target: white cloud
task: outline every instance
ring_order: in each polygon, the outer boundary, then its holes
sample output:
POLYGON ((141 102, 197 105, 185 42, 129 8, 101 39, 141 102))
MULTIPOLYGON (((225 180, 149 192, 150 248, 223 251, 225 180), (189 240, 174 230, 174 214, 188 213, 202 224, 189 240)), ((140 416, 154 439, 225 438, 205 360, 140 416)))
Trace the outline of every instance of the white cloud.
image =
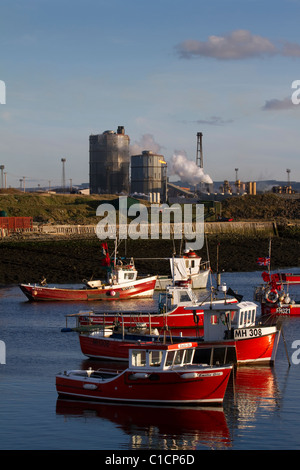
POLYGON ((253 35, 250 31, 239 29, 231 32, 223 36, 217 36, 213 35, 208 37, 207 41, 187 40, 177 45, 176 49, 180 57, 185 58, 189 58, 193 56, 214 58, 221 60, 238 60, 256 57, 262 57, 278 55, 293 57, 300 57, 300 45, 296 43, 291 43, 285 42, 282 48, 277 47, 270 39, 259 35, 253 35))

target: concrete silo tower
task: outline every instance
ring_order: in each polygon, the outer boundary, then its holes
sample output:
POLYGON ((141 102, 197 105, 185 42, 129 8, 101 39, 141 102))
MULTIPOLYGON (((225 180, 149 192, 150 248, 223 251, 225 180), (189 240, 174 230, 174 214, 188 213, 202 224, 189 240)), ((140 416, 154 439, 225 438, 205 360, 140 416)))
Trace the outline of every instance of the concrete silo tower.
POLYGON ((129 169, 130 163, 129 148, 130 140, 128 135, 125 135, 125 131, 123 126, 119 126, 117 132, 109 130, 97 135, 90 135, 89 140, 89 153, 90 175, 90 192, 95 194, 105 193, 114 194, 122 192, 128 193, 129 189, 129 169))
POLYGON ((149 196, 151 202, 160 202, 162 199, 166 201, 167 175, 167 165, 162 155, 155 154, 153 151, 145 150, 139 155, 135 155, 131 156, 131 193, 140 193, 149 196))

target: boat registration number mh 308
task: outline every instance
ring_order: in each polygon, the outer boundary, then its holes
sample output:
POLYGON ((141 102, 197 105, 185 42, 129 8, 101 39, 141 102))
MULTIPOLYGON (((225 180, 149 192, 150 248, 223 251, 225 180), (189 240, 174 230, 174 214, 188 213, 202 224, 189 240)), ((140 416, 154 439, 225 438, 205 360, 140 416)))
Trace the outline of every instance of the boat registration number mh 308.
POLYGON ((234 339, 244 339, 249 338, 258 337, 262 336, 262 329, 260 328, 240 328, 234 330, 234 339))

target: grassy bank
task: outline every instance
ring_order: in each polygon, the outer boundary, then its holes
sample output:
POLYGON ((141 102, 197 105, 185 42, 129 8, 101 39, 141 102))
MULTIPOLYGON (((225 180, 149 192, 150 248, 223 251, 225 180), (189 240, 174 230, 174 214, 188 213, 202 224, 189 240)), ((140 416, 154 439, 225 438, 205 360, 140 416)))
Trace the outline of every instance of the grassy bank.
MULTIPOLYGON (((3 194, 4 190, 0 190, 0 211, 5 211, 10 217, 21 216, 33 217, 34 222, 46 224, 95 224, 100 220, 96 215, 97 207, 104 202, 111 202, 119 197, 115 195, 92 195, 88 196, 73 194, 60 195, 43 193, 23 193, 14 189, 12 194, 3 194)), ((300 197, 290 198, 274 194, 264 194, 262 195, 236 197, 232 196, 222 202, 222 215, 225 217, 231 217, 236 221, 247 221, 251 220, 266 221, 276 220, 277 223, 286 223, 292 221, 300 220, 300 197)), ((144 205, 147 202, 141 201, 144 205)))

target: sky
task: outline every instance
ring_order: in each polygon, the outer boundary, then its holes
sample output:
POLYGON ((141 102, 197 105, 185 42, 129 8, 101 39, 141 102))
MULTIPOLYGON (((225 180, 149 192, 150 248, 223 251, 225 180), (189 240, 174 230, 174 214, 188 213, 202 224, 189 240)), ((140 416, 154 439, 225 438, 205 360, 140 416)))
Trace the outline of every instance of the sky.
POLYGON ((75 185, 89 182, 89 134, 97 134, 123 126, 130 139, 132 155, 144 150, 152 150, 164 156, 171 181, 179 179, 176 164, 179 158, 190 166, 196 161, 198 131, 203 133, 203 173, 213 181, 235 180, 237 167, 240 181, 287 180, 289 173, 290 181, 300 181, 300 27, 300 0, 154 0, 150 2, 136 0, 0 0, 0 165, 4 165, 7 186, 19 187, 25 176, 25 187, 61 185, 62 179, 62 158, 66 158, 65 167, 66 182, 75 185))

